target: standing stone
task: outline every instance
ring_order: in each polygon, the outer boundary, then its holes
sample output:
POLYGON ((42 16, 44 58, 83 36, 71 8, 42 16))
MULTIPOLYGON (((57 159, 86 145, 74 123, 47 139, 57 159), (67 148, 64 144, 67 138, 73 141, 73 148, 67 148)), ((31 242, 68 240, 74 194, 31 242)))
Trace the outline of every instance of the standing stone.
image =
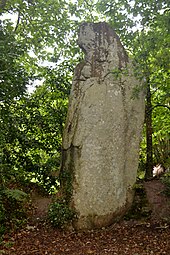
POLYGON ((139 145, 140 141, 144 118, 144 93, 140 92, 137 97, 133 97, 134 89, 140 86, 139 81, 134 77, 132 62, 128 57, 116 33, 105 23, 84 23, 80 26, 78 43, 86 55, 84 61, 78 64, 75 70, 70 98, 67 118, 63 138, 63 148, 61 172, 60 173, 63 178, 61 185, 66 185, 67 180, 64 180, 64 176, 68 176, 71 183, 70 188, 66 187, 66 193, 69 192, 69 206, 77 212, 77 218, 73 224, 76 229, 88 229, 97 228, 109 225, 120 218, 127 210, 131 204, 133 199, 133 186, 136 180, 138 164, 139 145))

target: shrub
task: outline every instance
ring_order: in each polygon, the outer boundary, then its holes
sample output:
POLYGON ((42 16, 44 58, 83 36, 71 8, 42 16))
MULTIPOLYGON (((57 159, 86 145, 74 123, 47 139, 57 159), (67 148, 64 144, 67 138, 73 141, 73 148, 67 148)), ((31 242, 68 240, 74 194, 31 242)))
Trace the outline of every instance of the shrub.
POLYGON ((1 236, 7 231, 12 229, 16 229, 16 228, 21 226, 25 221, 26 217, 26 211, 25 206, 27 199, 27 194, 17 189, 9 189, 5 188, 0 190, 0 236, 1 236))
POLYGON ((66 202, 57 201, 57 202, 52 203, 49 208, 48 215, 49 219, 51 223, 54 227, 62 228, 68 223, 72 220, 75 214, 73 210, 69 208, 66 202))

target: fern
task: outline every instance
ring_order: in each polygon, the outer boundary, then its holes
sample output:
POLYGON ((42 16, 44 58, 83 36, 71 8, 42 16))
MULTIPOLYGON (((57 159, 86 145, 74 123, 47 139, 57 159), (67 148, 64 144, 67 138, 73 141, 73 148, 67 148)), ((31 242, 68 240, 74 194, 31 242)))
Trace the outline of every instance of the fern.
POLYGON ((16 189, 5 189, 3 192, 3 193, 7 198, 18 201, 19 202, 20 202, 24 201, 27 197, 28 195, 24 192, 20 190, 16 189))

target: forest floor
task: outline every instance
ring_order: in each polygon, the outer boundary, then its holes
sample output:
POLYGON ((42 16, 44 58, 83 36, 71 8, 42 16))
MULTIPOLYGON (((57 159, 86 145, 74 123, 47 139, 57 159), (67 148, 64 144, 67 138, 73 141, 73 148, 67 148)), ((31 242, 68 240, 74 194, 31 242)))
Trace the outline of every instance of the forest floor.
POLYGON ((100 230, 86 231, 78 232, 54 229, 46 222, 44 217, 46 216, 48 205, 51 199, 39 197, 34 197, 34 202, 36 205, 34 216, 25 228, 15 233, 10 236, 6 236, 4 242, 4 246, 0 247, 0 254, 11 255, 84 255, 88 254, 97 255, 102 255, 106 254, 113 255, 170 255, 170 224, 168 224, 170 215, 170 199, 168 198, 162 193, 164 186, 158 179, 143 183, 145 188, 148 200, 152 210, 151 216, 149 220, 129 220, 127 221, 123 220, 108 227, 100 230))

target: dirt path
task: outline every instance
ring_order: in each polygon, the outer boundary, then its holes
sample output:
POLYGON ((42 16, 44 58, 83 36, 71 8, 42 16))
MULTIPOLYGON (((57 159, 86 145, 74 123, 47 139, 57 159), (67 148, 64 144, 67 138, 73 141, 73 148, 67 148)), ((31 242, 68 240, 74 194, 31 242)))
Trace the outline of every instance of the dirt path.
MULTIPOLYGON (((169 207, 169 200, 160 192, 163 188, 162 184, 157 179, 144 184, 147 192, 147 195, 152 207, 152 216, 150 220, 146 222, 134 221, 123 221, 115 224, 105 229, 78 233, 69 231, 65 231, 54 229, 46 223, 42 221, 33 221, 24 229, 12 236, 11 237, 7 236, 4 242, 6 248, 0 246, 0 254, 11 255, 68 255, 85 255, 87 254, 102 255, 106 254, 111 255, 170 255, 170 226, 162 220, 170 214, 169 207)), ((47 209, 48 200, 45 200, 41 203, 39 198, 33 202, 38 206, 35 213, 36 217, 43 215, 44 218, 44 213, 47 209)))

